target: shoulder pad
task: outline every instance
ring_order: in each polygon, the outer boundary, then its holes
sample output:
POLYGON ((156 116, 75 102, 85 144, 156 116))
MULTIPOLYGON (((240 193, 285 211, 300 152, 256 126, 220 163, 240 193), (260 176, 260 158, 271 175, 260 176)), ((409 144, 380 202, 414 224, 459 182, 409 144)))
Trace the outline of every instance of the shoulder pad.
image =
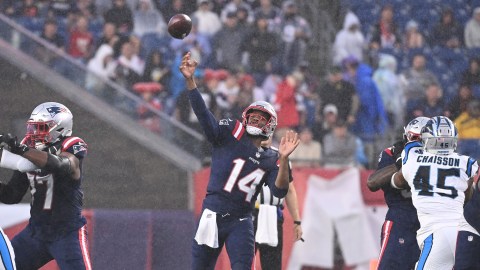
POLYGON ((387 155, 392 156, 393 156, 393 151, 392 153, 393 147, 389 147, 385 149, 384 150, 384 151, 387 155))
POLYGON ((63 140, 62 145, 62 152, 68 152, 74 155, 78 158, 80 159, 85 157, 87 153, 88 146, 87 145, 81 138, 77 137, 68 137, 63 140))

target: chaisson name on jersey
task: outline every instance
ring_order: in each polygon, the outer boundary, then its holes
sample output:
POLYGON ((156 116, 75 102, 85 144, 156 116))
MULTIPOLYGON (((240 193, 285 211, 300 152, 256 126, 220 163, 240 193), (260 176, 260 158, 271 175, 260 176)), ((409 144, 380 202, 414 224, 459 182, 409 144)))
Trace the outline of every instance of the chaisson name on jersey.
POLYGON ((437 156, 427 156, 419 155, 417 158, 417 162, 422 163, 431 163, 441 165, 445 165, 459 167, 460 163, 460 159, 458 158, 445 157, 437 156))

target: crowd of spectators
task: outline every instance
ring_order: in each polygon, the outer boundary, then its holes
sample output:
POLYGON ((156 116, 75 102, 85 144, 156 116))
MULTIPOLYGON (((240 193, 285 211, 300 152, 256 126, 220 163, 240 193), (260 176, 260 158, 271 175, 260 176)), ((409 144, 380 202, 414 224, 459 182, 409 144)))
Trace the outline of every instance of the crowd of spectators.
MULTIPOLYGON (((458 56, 458 50, 480 48, 480 6, 470 6, 471 18, 463 22, 458 21, 452 8, 444 8, 438 21, 429 28, 411 18, 403 25, 396 21, 396 6, 383 2, 377 18, 368 25, 358 17, 361 7, 352 8, 345 13, 343 26, 332 40, 332 63, 321 63, 329 67, 326 76, 320 78, 312 69, 307 56, 314 29, 300 11, 296 1, 288 0, 33 0, 14 1, 1 1, 3 12, 69 55, 89 70, 83 84, 88 91, 109 99, 115 94, 105 90, 105 80, 112 80, 140 97, 151 106, 198 130, 198 124, 186 104, 184 80, 177 68, 182 55, 188 50, 201 66, 197 76, 202 86, 202 95, 210 109, 220 118, 239 118, 244 107, 256 100, 266 100, 275 105, 279 118, 277 132, 280 136, 287 129, 297 129, 308 146, 304 151, 298 151, 294 158, 300 165, 351 166, 375 167, 377 155, 391 139, 401 133, 403 125, 413 117, 443 115, 451 117, 460 127, 461 149, 479 149, 480 133, 468 124, 480 120, 478 112, 480 93, 480 54, 472 54, 467 63, 456 60, 468 57, 464 54, 458 56), (193 26, 190 34, 183 41, 169 37, 165 27, 168 19, 176 13, 190 14, 193 26), (456 74, 447 78, 451 88, 446 89, 445 68, 456 74)), ((161 133, 162 129, 155 114, 148 113, 144 103, 132 106, 140 122, 150 129, 161 133)), ((36 52, 46 64, 54 58, 48 51, 36 52)))

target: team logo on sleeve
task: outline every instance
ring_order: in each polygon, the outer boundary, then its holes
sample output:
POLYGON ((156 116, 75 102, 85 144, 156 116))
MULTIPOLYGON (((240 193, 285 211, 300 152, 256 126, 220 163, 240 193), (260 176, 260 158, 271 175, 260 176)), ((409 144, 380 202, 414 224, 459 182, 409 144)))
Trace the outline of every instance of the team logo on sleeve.
POLYGON ((62 108, 57 106, 54 106, 50 107, 46 108, 46 109, 50 114, 52 118, 57 114, 59 113, 66 112, 68 111, 64 108, 62 108))
POLYGON ((227 119, 223 119, 219 121, 219 125, 229 125, 229 122, 232 122, 233 120, 229 118, 227 119))
POLYGON ((87 149, 84 144, 79 143, 79 144, 74 145, 73 148, 74 154, 76 154, 83 151, 87 151, 87 149))

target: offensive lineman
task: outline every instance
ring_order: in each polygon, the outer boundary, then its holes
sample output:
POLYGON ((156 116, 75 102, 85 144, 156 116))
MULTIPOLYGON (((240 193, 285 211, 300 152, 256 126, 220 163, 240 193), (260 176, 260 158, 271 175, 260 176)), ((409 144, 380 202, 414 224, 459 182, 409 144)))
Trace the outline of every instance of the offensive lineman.
POLYGON ((14 170, 13 176, 7 184, 0 182, 0 202, 7 204, 15 204, 20 202, 29 187, 32 197, 29 223, 22 231, 13 238, 12 243, 15 252, 17 269, 22 270, 38 269, 50 261, 54 259, 62 270, 80 270, 91 269, 87 243, 86 228, 86 220, 81 213, 83 202, 83 195, 81 184, 83 180, 82 167, 83 160, 87 153, 87 144, 80 138, 72 136, 73 116, 69 109, 60 103, 52 102, 47 102, 39 105, 34 109, 27 123, 27 132, 25 138, 20 142, 13 136, 9 134, 0 136, 0 142, 2 147, 0 167, 14 170))
POLYGON ((411 142, 406 144, 402 156, 403 169, 392 176, 392 186, 399 188, 404 187, 407 182, 412 191, 412 200, 417 212, 421 227, 417 232, 417 240, 421 248, 421 254, 415 269, 451 270, 455 261, 455 252, 458 231, 470 232, 478 235, 477 231, 467 223, 463 215, 463 207, 466 196, 470 191, 473 179, 478 169, 478 165, 475 159, 454 153, 457 141, 457 131, 452 121, 444 116, 435 116, 422 129, 422 139, 423 145, 419 142, 411 142))

